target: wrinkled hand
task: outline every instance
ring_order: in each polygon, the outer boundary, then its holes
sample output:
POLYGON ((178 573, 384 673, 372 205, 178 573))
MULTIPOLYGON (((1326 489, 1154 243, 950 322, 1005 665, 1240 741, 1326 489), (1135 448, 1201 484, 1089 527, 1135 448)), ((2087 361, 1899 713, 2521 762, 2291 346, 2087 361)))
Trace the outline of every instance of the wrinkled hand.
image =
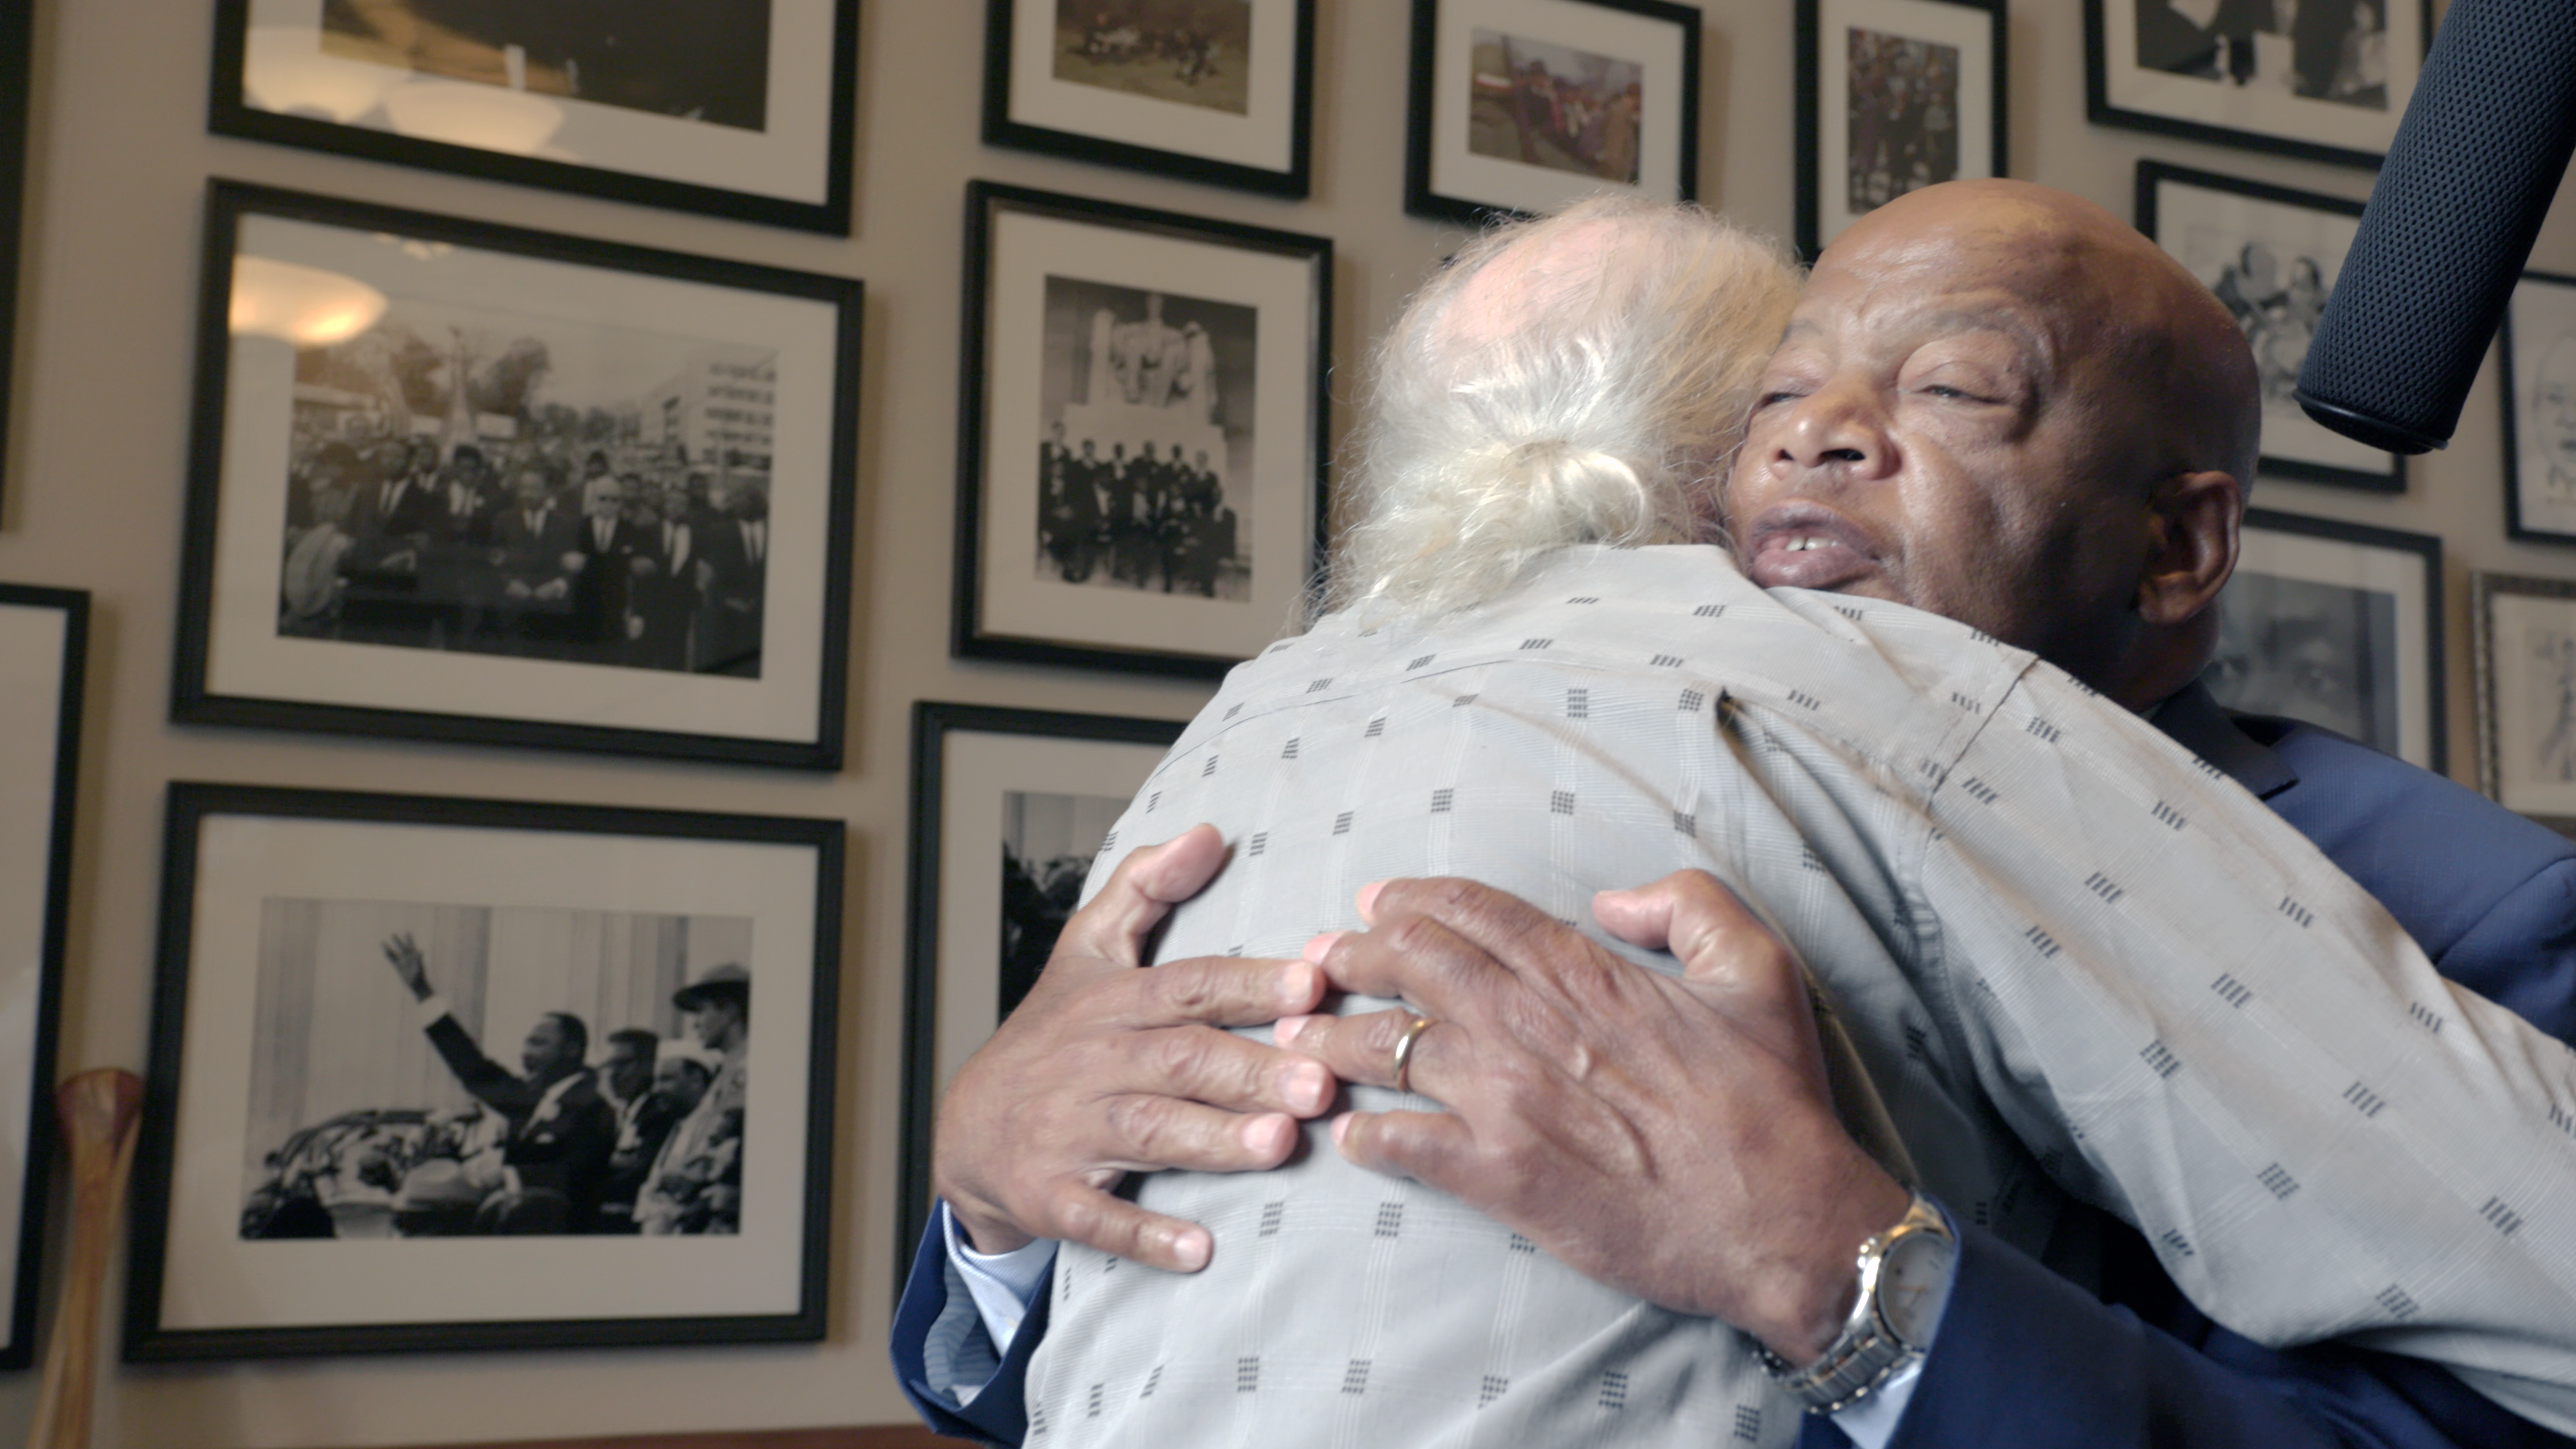
POLYGON ((1214 829, 1202 825, 1165 844, 1130 854, 1094 900, 1071 918, 1029 996, 960 1070, 942 1099, 933 1145, 933 1181, 978 1251, 1005 1252, 1038 1237, 1075 1241, 1167 1270, 1194 1271, 1208 1262, 1214 1244, 1203 1227, 1146 1211, 1111 1194, 1127 1173, 1172 1168, 1233 1172, 1277 1166, 1298 1142, 1297 1118, 1318 1116, 1334 1098, 1336 1086, 1318 1062, 1232 1035, 1224 1027, 1256 1025, 1316 1009, 1323 994, 1323 974, 1310 963, 1199 958, 1139 970, 1146 936, 1176 904, 1199 891, 1225 861, 1225 847, 1214 829))
MULTIPOLYGON (((1360 893, 1366 931, 1323 936, 1308 948, 1338 989, 1405 999, 1433 1021, 1413 1047, 1408 1085, 1451 1111, 1348 1113, 1333 1124, 1342 1153, 1357 1164, 1439 1187, 1528 1237, 1586 1276, 1676 1310, 1715 1316, 1757 1335, 1790 1363, 1810 1363, 1833 1341, 1853 1299, 1858 1246, 1903 1216, 1908 1194, 1855 1144, 1836 1119, 1804 982, 1796 957, 1711 876, 1687 870, 1635 891, 1603 892, 1594 902, 1600 924, 1625 942, 1674 952, 1686 970, 1678 979, 1635 967, 1509 895, 1463 880, 1396 880, 1360 893)), ((1278 1037, 1356 1084, 1392 1086, 1392 1053, 1411 1011, 1283 1021, 1278 1037)))

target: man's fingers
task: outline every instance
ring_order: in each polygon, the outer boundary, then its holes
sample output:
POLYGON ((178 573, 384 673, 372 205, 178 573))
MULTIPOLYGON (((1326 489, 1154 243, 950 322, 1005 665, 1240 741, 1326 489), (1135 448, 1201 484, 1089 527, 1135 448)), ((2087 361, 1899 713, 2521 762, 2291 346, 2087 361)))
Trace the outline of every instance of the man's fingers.
POLYGON ((1385 880, 1363 894, 1362 912, 1376 929, 1371 934, 1385 934, 1384 922, 1400 928, 1407 918, 1417 916, 1436 923, 1484 961, 1515 973, 1543 967, 1561 970, 1593 961, 1595 949, 1578 932, 1514 895, 1459 877, 1385 880))
POLYGON ((1499 994, 1511 986, 1508 970, 1494 956, 1427 915, 1382 911, 1373 930, 1341 934, 1323 953, 1321 968, 1330 985, 1345 992, 1407 1000, 1421 1006, 1425 1014, 1444 1020, 1480 1018, 1499 994))
MULTIPOLYGON (((1344 1083, 1394 1088, 1394 1055, 1418 1014, 1398 1008, 1343 1017, 1323 1016, 1301 1018, 1293 1034, 1283 1035, 1281 1045, 1316 1060, 1344 1083)), ((1407 1088, 1442 1101, 1437 1085, 1445 1079, 1442 1063, 1465 1039, 1462 1025, 1434 1019, 1416 1038, 1408 1055, 1407 1088)))
POLYGON ((1316 1008, 1327 988, 1323 971, 1310 962, 1204 957, 1166 963, 1132 978, 1133 998, 1112 1023, 1129 1029, 1171 1025, 1256 1026, 1316 1008))
POLYGON ((1601 893, 1593 901, 1597 920, 1614 935, 1635 945, 1671 951, 1683 964, 1685 980, 1695 986, 1770 997, 1804 989, 1796 956, 1729 888, 1704 871, 1686 869, 1634 890, 1601 893))
POLYGON ((1081 1077, 1095 1095, 1128 1094, 1193 1102, 1231 1111, 1280 1111, 1308 1117, 1321 1112, 1334 1094, 1331 1072, 1313 1060, 1227 1032, 1201 1026, 1184 1026, 1137 1032, 1116 1043, 1113 1058, 1096 1061, 1081 1077))
POLYGON ((1227 858, 1223 839, 1212 826, 1199 825, 1160 845, 1137 850, 1123 859, 1099 893, 1068 920, 1050 963, 1073 957, 1094 959, 1128 967, 1141 965, 1143 940, 1175 904, 1190 898, 1211 879, 1227 858))
POLYGON ((1067 1184, 1056 1194, 1039 1224, 1045 1236, 1079 1243, 1169 1272, 1195 1272, 1207 1265, 1213 1249, 1212 1236, 1200 1225, 1153 1213, 1085 1184, 1067 1184))
POLYGON ((1280 1165, 1294 1152, 1300 1132, 1296 1118, 1280 1113, 1237 1113, 1167 1097, 1133 1094, 1110 1098, 1104 1103, 1107 1138, 1085 1156, 1118 1171, 1151 1171, 1169 1168, 1216 1172, 1261 1171, 1280 1165))
POLYGON ((1347 1160, 1372 1171, 1404 1177, 1455 1192, 1464 1185, 1476 1151, 1472 1135, 1463 1118, 1447 1113, 1388 1112, 1382 1113, 1349 1113, 1335 1119, 1332 1129, 1339 1148, 1347 1160))

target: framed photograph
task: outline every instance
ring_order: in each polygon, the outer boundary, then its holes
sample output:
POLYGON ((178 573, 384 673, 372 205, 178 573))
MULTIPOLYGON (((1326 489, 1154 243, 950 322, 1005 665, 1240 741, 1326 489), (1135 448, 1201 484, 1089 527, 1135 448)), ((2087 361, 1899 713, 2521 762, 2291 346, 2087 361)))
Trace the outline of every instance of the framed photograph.
POLYGON ((2088 117, 2092 122, 2333 163, 2375 168, 2387 151, 2414 86, 2433 30, 2430 0, 2097 0, 2085 0, 2088 117))
POLYGON ((841 760, 845 696, 861 283, 218 182, 210 196, 173 718, 188 723, 303 729, 831 769, 841 760))
POLYGON ((2004 0, 1798 0, 1798 187, 1797 244, 1809 260, 1856 218, 1901 194, 1935 183, 2006 175, 2006 30, 2004 0))
POLYGON ((0 1369, 24 1368, 32 1362, 54 1124, 53 1099, 57 1007, 64 970, 89 595, 82 592, 0 583, 0 1288, 9 1299, 0 1320, 0 1369))
POLYGON ((2261 509, 2247 510, 2238 568, 2220 597, 2222 635, 2217 653, 2202 679, 2220 704, 2245 712, 2292 717, 2327 728, 2438 774, 2447 767, 2440 538, 2261 509))
POLYGON ((2140 160, 2136 188, 2137 226, 2214 290, 2245 331, 2256 361, 2263 398, 2261 470, 2270 475, 2380 492, 2402 492, 2405 487, 2405 459, 2345 437, 2309 419, 2293 397, 2298 372, 2358 227, 2364 203, 2140 160))
POLYGON ((2576 277, 2526 271, 2509 301, 2501 333, 2501 349, 2508 530, 2513 538, 2576 545, 2576 277))
POLYGON ((209 128, 218 133, 838 235, 850 233, 855 117, 857 0, 705 0, 657 6, 527 4, 512 0, 217 0, 209 128))
POLYGON ((1309 195, 1315 0, 988 0, 983 137, 985 142, 1293 198, 1309 195))
POLYGON ((907 948, 904 1186, 895 1282, 928 1224, 932 1129, 938 1096, 960 1065, 1026 995, 1081 895, 1093 858, 1109 841, 1112 828, 1186 726, 1179 722, 919 701, 914 705, 907 948))
POLYGON ((2480 787, 2506 807, 2568 833, 2576 833, 2576 581, 2483 573, 2472 576, 2472 622, 2475 629, 2480 787))
POLYGON ((138 1152, 125 1356, 143 1361, 419 1350, 818 1340, 824 1332, 843 826, 837 821, 175 783, 168 797, 165 880, 145 1122, 138 1152))
POLYGON ((953 650, 956 655, 1216 678, 1275 639, 1322 556, 1332 244, 1331 240, 978 182, 968 184, 953 650))
POLYGON ((1697 186, 1702 13, 1697 7, 1660 0, 1413 0, 1405 210, 1415 215, 1476 226, 1493 217, 1536 212, 1593 192, 1622 190, 1665 201, 1695 200, 1697 186))

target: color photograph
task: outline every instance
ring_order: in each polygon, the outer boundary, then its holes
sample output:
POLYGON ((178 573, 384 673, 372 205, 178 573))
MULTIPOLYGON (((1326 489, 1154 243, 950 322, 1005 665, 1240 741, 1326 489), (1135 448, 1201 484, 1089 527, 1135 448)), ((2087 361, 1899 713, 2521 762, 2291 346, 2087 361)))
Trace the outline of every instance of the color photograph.
POLYGON ((1467 146, 1476 154, 1583 175, 1632 186, 1637 183, 1643 68, 1637 63, 1484 29, 1473 31, 1474 61, 1467 146))
POLYGON ((1053 72, 1056 79, 1241 115, 1248 110, 1253 5, 1245 0, 1056 0, 1056 43, 1053 72))
POLYGON ((1811 258, 1857 218, 1909 192, 1945 181, 2007 175, 2005 107, 2007 72, 2006 36, 2002 0, 1799 0, 1796 14, 1797 154, 1796 241, 1802 255, 1811 258))

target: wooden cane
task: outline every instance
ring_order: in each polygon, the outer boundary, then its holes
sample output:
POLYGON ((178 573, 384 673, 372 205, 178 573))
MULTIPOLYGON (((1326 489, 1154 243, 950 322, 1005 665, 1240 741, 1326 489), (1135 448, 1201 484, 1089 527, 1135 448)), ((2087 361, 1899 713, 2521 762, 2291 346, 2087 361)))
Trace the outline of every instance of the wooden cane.
POLYGON ((132 1159, 143 1093, 142 1083, 132 1072, 109 1068, 84 1071, 65 1082, 56 1094, 57 1113, 68 1152, 73 1184, 71 1245, 60 1306, 52 1327, 40 1396, 28 1443, 30 1449, 88 1449, 94 1408, 99 1318, 107 1264, 132 1159))

